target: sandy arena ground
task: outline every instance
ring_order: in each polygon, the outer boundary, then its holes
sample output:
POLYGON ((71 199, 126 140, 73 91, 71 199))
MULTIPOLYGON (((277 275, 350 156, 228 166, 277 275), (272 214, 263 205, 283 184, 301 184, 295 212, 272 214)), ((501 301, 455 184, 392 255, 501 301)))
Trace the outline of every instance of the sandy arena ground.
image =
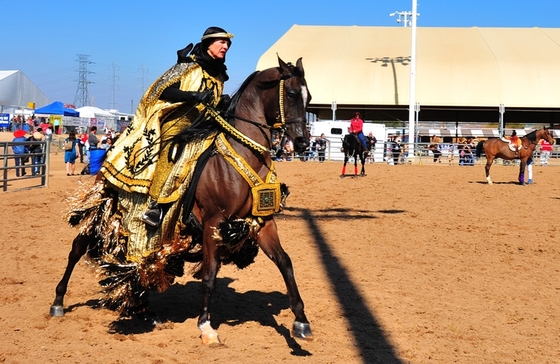
MULTIPOLYGON (((196 321, 200 306, 200 282, 184 276, 165 293, 152 296, 151 304, 165 323, 155 329, 133 320, 119 318, 116 313, 95 308, 99 292, 95 273, 80 261, 70 282, 64 318, 50 318, 49 311, 56 285, 62 275, 75 231, 62 220, 66 197, 76 189, 79 180, 92 184, 92 176, 66 176, 62 153, 52 153, 48 188, 2 193, 0 214, 2 263, 0 267, 0 363, 9 363, 453 363, 560 363, 560 229, 556 226, 560 212, 559 167, 534 167, 534 185, 516 185, 517 167, 496 166, 492 167, 493 187, 485 183, 483 166, 464 167, 435 164, 388 166, 384 164, 367 165, 367 177, 340 179, 341 162, 278 162, 278 174, 291 190, 287 208, 277 219, 283 246, 292 258, 297 279, 316 338, 311 342, 293 340, 289 333, 293 320, 281 276, 271 261, 261 253, 253 265, 242 271, 227 265, 220 271, 211 313, 224 345, 216 347, 201 346, 196 321)), ((0 140, 11 140, 10 133, 2 133, 0 140)))

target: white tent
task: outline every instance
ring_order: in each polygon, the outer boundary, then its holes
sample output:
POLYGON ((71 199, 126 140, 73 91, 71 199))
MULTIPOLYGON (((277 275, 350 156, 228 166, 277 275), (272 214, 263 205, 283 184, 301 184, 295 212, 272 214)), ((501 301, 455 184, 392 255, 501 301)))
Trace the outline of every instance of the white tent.
POLYGON ((50 103, 49 98, 26 76, 20 70, 0 70, 0 111, 7 112, 13 112, 14 110, 27 108, 28 103, 34 102, 36 108, 42 107, 50 103))
POLYGON ((80 108, 76 109, 80 114, 80 117, 90 118, 109 117, 113 117, 114 115, 110 112, 96 107, 90 106, 85 106, 80 108))

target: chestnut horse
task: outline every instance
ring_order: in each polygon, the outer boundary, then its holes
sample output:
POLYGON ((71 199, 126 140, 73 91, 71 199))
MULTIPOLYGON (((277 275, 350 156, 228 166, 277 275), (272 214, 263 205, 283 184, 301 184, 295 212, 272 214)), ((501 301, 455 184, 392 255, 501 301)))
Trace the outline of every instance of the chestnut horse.
POLYGON ((361 169, 360 176, 362 177, 366 176, 365 172, 365 168, 366 150, 363 146, 357 135, 353 134, 346 134, 342 140, 343 146, 342 148, 344 153, 344 162, 340 178, 345 178, 346 166, 349 158, 354 158, 354 177, 358 177, 358 158, 361 162, 361 169))
MULTIPOLYGON (((279 66, 255 73, 248 78, 233 97, 226 114, 227 122, 215 109, 207 108, 212 118, 205 123, 212 125, 215 141, 198 160, 192 181, 179 200, 180 207, 167 213, 172 223, 171 236, 164 235, 163 247, 140 262, 129 261, 126 257, 126 243, 120 242, 127 237, 116 230, 102 231, 98 229, 82 230, 74 240, 64 275, 56 288, 56 297, 51 308, 51 316, 64 316, 63 300, 73 268, 86 252, 105 272, 105 279, 99 282, 106 291, 120 294, 101 301, 103 307, 114 308, 125 314, 135 314, 155 324, 160 320, 147 309, 147 293, 151 290, 163 291, 171 285, 175 277, 183 274, 185 262, 192 263, 193 276, 202 280, 203 298, 198 323, 203 344, 220 343, 218 335, 210 323, 210 300, 216 284, 216 277, 221 264, 236 264, 240 269, 250 265, 260 248, 277 266, 284 280, 291 309, 295 316, 292 333, 295 338, 312 339, 312 333, 295 279, 291 259, 281 246, 273 214, 281 210, 288 193, 286 185, 278 183, 270 153, 272 130, 288 135, 293 141, 295 151, 302 152, 308 147, 310 135, 306 127, 306 110, 311 98, 307 88, 301 57, 295 65, 278 59, 279 66), (109 241, 112 235, 121 237, 109 241)), ((97 215, 89 219, 97 226, 110 218, 117 219, 115 224, 106 224, 111 229, 118 229, 119 215, 115 213, 119 195, 102 179, 95 184, 103 186, 98 189, 107 202, 97 215)), ((189 141, 185 133, 182 141, 189 141)))
POLYGON ((541 139, 544 139, 553 145, 554 139, 547 128, 543 128, 532 132, 521 138, 521 145, 517 153, 513 151, 509 148, 509 142, 505 141, 500 138, 495 138, 479 142, 476 148, 476 156, 480 157, 483 149, 487 160, 485 168, 487 183, 492 185, 492 181, 490 175, 490 168, 495 158, 500 158, 507 160, 519 159, 521 160, 518 178, 519 183, 523 185, 525 184, 525 171, 527 162, 532 156, 536 146, 541 139))

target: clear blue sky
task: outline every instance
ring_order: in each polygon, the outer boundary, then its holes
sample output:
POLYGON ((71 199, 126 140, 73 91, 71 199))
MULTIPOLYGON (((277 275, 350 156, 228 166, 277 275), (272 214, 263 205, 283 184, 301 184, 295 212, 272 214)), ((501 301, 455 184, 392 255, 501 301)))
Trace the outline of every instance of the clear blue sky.
MULTIPOLYGON (((389 14, 396 11, 409 11, 413 8, 410 0, 381 1, 361 0, 332 1, 326 0, 215 0, 210 2, 182 0, 91 1, 43 0, 7 0, 2 3, 3 25, 1 29, 3 54, 0 60, 0 70, 20 70, 53 101, 74 102, 78 85, 78 54, 89 55, 88 93, 95 106, 106 109, 113 106, 123 112, 132 112, 146 87, 176 61, 176 51, 191 42, 197 43, 207 26, 219 26, 234 34, 233 44, 227 56, 227 63, 230 79, 226 84, 226 92, 232 93, 255 68, 260 56, 293 25, 401 26, 389 14), (210 6, 192 5, 206 3, 210 6)), ((418 0, 418 26, 441 27, 560 27, 560 0, 536 0, 530 1, 508 0, 418 0)))

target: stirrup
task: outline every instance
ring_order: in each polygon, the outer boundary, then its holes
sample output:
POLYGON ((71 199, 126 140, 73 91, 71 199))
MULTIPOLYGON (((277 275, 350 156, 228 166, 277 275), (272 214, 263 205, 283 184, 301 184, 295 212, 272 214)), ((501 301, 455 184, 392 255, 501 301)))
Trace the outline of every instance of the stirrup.
POLYGON ((162 221, 163 213, 162 209, 156 204, 158 203, 151 203, 148 207, 148 209, 141 215, 140 220, 147 224, 152 226, 154 227, 158 227, 162 221))

